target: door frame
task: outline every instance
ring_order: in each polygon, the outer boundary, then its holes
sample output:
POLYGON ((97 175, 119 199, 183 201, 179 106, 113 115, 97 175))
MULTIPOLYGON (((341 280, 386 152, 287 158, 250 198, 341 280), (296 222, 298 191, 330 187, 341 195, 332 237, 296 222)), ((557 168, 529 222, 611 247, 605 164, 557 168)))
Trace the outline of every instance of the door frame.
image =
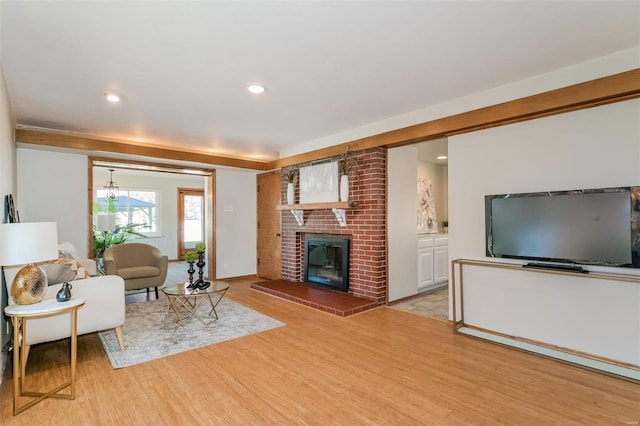
POLYGON ((177 215, 178 219, 178 234, 177 239, 178 247, 177 252, 178 256, 178 260, 183 260, 184 254, 188 251, 186 247, 184 247, 184 206, 183 197, 184 195, 197 196, 201 196, 203 200, 203 236, 206 235, 205 202, 205 190, 198 188, 185 188, 177 187, 178 201, 177 205, 178 209, 177 215))
POLYGON ((216 169, 193 167, 186 168, 182 166, 142 161, 89 156, 87 164, 87 191, 88 195, 87 204, 87 243, 89 259, 93 257, 93 191, 94 187, 93 172, 93 167, 104 167, 118 169, 130 169, 155 172, 202 176, 205 181, 204 187, 205 195, 204 199, 205 207, 205 241, 207 246, 206 261, 209 266, 208 271, 208 278, 217 279, 216 250, 217 252, 215 229, 216 229, 215 210, 216 184, 216 169))

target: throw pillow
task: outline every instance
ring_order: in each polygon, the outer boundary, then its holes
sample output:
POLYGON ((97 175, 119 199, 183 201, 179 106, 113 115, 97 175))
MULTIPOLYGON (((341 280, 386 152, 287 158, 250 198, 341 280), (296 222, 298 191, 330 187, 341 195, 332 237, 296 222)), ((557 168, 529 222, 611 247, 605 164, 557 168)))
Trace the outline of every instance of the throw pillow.
POLYGON ((49 285, 72 281, 76 278, 76 274, 73 269, 69 259, 57 259, 55 260, 51 260, 39 266, 43 269, 47 277, 49 285))
POLYGON ((48 261, 40 266, 46 273, 49 281, 49 285, 81 279, 89 278, 89 275, 81 263, 71 259, 61 258, 48 261))
POLYGON ((63 257, 73 259, 78 259, 80 258, 75 248, 71 242, 65 241, 66 242, 59 243, 58 246, 59 253, 63 254, 64 255, 58 257, 63 257))

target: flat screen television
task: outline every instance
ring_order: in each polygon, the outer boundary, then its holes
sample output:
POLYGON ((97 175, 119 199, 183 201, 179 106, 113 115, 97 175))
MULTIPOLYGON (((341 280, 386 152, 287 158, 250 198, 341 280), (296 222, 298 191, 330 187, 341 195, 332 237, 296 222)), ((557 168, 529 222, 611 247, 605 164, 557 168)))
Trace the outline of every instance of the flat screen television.
POLYGON ((607 188, 511 194, 485 195, 486 253, 488 257, 523 259, 535 261, 550 262, 552 266, 556 264, 583 265, 593 265, 640 268, 640 187, 607 188))

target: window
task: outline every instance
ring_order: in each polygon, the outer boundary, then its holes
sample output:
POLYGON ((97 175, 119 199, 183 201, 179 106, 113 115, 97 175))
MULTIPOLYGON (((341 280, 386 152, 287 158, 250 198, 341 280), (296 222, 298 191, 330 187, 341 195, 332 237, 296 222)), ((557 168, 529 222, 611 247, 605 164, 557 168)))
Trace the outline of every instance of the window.
POLYGON ((97 189, 97 203, 99 211, 109 211, 116 215, 116 224, 122 226, 129 224, 140 224, 134 229, 138 232, 150 237, 158 237, 162 236, 161 230, 160 213, 161 202, 160 197, 160 191, 140 189, 119 190, 117 199, 110 203, 106 197, 106 192, 102 189, 97 189))

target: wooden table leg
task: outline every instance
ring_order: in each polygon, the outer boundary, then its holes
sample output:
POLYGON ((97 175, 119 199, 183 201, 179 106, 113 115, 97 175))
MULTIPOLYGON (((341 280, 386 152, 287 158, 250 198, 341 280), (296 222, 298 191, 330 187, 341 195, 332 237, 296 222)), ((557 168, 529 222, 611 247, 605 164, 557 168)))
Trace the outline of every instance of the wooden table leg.
POLYGON ((75 382, 76 372, 77 350, 77 307, 71 311, 72 322, 71 327, 72 327, 71 342, 71 378, 70 391, 71 399, 75 399, 75 382))
POLYGON ((20 330, 23 320, 21 317, 13 317, 13 394, 13 415, 18 415, 18 404, 21 391, 21 382, 23 378, 20 376, 20 372, 22 364, 20 357, 21 346, 24 342, 20 342, 20 330))

